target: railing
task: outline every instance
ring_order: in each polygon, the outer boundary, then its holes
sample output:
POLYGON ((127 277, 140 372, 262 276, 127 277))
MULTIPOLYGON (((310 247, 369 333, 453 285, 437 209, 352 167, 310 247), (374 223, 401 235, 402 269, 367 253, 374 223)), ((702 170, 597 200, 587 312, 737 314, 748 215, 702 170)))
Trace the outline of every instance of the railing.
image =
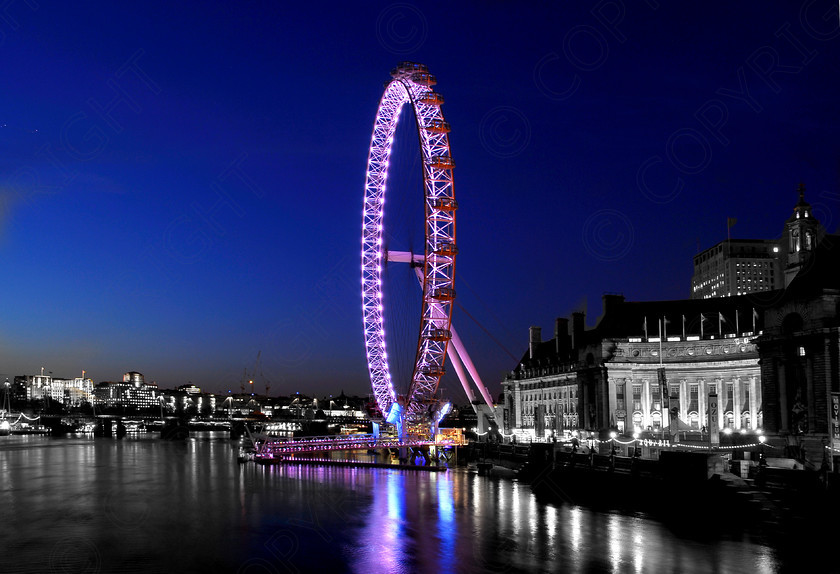
POLYGON ((349 450, 430 446, 456 446, 458 442, 448 439, 442 439, 437 441, 422 437, 407 437, 403 440, 398 437, 377 436, 370 434, 357 434, 355 435, 323 436, 300 438, 293 438, 273 437, 263 440, 257 439, 255 451, 258 458, 272 458, 276 456, 298 453, 319 452, 338 450, 349 450))

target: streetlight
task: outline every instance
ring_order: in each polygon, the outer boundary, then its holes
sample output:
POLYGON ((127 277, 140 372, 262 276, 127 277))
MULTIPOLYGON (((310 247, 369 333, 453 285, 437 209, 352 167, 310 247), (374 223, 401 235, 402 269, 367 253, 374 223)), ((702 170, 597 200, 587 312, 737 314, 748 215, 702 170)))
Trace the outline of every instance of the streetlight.
POLYGON ((611 431, 609 435, 611 440, 610 456, 609 461, 609 471, 612 472, 615 466, 615 458, 616 450, 615 441, 617 434, 615 431, 611 431))
POLYGON ((764 435, 759 435, 758 439, 759 441, 759 460, 758 467, 755 479, 758 486, 763 487, 765 483, 766 465, 767 465, 766 460, 764 456, 764 444, 766 439, 764 435))
POLYGON ((758 438, 760 444, 759 449, 759 466, 762 471, 767 465, 764 453, 764 444, 767 438, 763 435, 759 435, 758 438))

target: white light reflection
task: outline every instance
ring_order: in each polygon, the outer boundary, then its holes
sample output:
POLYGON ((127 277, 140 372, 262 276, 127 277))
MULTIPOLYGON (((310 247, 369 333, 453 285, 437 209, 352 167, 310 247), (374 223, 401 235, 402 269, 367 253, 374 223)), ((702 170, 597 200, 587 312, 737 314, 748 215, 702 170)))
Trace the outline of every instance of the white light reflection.
POLYGON ((637 525, 632 529, 633 533, 633 545, 631 551, 633 555, 633 563, 636 572, 640 573, 644 571, 644 543, 640 525, 637 525))
POLYGON ((580 564, 580 554, 583 541, 581 521, 582 519, 582 512, 580 507, 574 506, 569 509, 569 523, 570 529, 571 547, 573 555, 572 558, 572 563, 576 565, 580 564))
POLYGON ((552 559, 556 559, 558 546, 557 545, 557 539, 558 517, 557 509, 551 505, 546 505, 544 509, 544 532, 546 537, 545 542, 548 552, 552 559))
POLYGON ((532 495, 528 497, 529 504, 528 505, 528 513, 529 533, 532 540, 539 534, 539 515, 536 497, 532 495))
POLYGON ((608 533, 609 555, 613 572, 620 572, 621 558, 621 532, 620 517, 617 515, 610 515, 608 519, 608 533))
POLYGON ((511 524, 513 532, 519 532, 522 528, 522 514, 521 501, 519 497, 514 495, 512 498, 512 510, 510 514, 512 519, 511 524))

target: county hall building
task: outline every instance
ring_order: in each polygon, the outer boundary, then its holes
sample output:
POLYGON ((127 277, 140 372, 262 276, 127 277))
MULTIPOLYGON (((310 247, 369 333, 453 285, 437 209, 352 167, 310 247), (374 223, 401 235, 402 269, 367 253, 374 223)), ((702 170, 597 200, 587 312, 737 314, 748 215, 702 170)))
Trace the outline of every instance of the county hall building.
POLYGON ((502 431, 520 441, 558 438, 571 432, 602 439, 612 432, 650 437, 669 436, 690 440, 706 436, 710 395, 717 395, 717 427, 731 433, 762 433, 781 456, 795 458, 815 468, 827 462, 840 468, 832 453, 840 451, 840 375, 838 371, 840 311, 840 236, 825 233, 804 197, 804 188, 800 185, 798 202, 777 241, 735 240, 718 245, 696 257, 691 299, 671 301, 630 302, 620 295, 604 295, 602 316, 588 329, 583 312, 572 313, 571 319, 556 318, 552 336, 543 338, 541 327, 531 327, 527 350, 503 382, 502 431))

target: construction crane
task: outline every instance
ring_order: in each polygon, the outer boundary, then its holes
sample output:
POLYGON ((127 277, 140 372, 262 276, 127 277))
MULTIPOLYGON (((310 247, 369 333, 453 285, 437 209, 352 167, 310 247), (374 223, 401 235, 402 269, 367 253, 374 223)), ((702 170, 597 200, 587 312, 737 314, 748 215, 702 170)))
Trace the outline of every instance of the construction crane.
POLYGON ((268 397, 271 386, 270 381, 266 378, 262 372, 261 367, 260 361, 261 357, 261 350, 259 350, 257 356, 255 363, 254 369, 251 375, 251 385, 258 377, 264 382, 265 388, 265 396, 268 397))
POLYGON ((250 384, 251 394, 254 395, 254 389, 253 385, 259 371, 260 358, 261 354, 261 349, 257 354, 254 367, 249 381, 250 384))

